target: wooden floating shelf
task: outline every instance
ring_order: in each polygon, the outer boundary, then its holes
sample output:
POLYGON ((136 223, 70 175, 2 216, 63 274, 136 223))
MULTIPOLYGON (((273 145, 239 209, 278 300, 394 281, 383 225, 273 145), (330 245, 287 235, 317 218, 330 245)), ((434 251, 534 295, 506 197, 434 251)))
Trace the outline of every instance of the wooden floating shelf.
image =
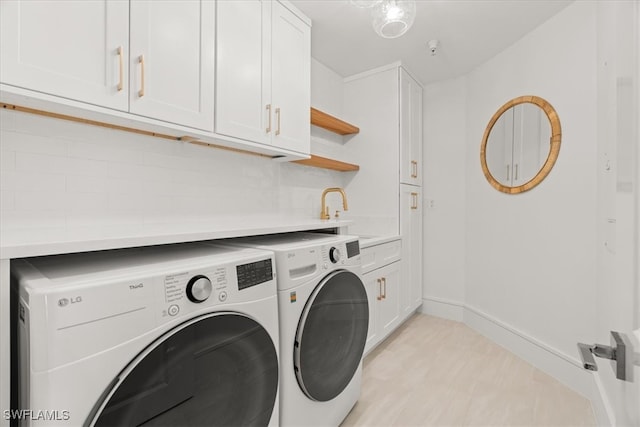
POLYGON ((359 133, 359 128, 353 125, 312 107, 310 108, 311 116, 311 124, 325 129, 340 135, 349 135, 359 133))
POLYGON ((357 165, 343 162, 315 155, 311 155, 311 159, 297 160, 293 162, 296 163, 308 166, 323 168, 338 171, 344 172, 353 171, 357 171, 361 168, 357 165))

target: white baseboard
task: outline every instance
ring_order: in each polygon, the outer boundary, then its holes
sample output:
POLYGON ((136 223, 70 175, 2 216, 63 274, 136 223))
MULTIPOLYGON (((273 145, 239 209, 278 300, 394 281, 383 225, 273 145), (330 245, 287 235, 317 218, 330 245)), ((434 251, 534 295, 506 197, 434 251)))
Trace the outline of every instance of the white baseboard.
POLYGON ((612 426, 615 421, 612 410, 597 372, 593 372, 583 369, 581 361, 577 357, 569 355, 476 308, 460 302, 436 297, 423 297, 423 304, 419 311, 425 314, 462 322, 470 327, 559 381, 586 398, 590 399, 598 425, 612 426))
POLYGON ((555 378, 573 390, 591 400, 593 392, 593 380, 591 372, 583 369, 580 361, 576 358, 568 355, 509 325, 469 305, 465 305, 464 323, 473 329, 530 363, 537 368, 555 378))
POLYGON ((423 303, 419 310, 421 313, 456 321, 463 322, 464 316, 464 305, 458 302, 441 298, 433 297, 423 297, 423 303))

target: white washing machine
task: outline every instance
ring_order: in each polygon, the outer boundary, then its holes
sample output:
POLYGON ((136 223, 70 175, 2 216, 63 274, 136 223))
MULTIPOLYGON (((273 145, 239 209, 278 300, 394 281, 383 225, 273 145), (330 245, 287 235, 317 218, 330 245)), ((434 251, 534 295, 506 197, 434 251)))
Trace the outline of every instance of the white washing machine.
POLYGON ((13 402, 20 410, 21 425, 48 426, 65 425, 106 426, 143 425, 184 426, 279 425, 278 353, 279 349, 277 302, 273 253, 254 249, 230 248, 199 244, 174 245, 26 259, 11 263, 13 291, 19 292, 16 334, 19 349, 14 358, 14 374, 18 377, 19 388, 13 402))
POLYGON ((369 320, 367 295, 361 276, 361 261, 358 238, 352 236, 306 233, 293 233, 280 235, 257 237, 231 241, 236 244, 275 251, 280 323, 280 418, 282 426, 338 426, 357 402, 361 392, 362 360, 369 320))

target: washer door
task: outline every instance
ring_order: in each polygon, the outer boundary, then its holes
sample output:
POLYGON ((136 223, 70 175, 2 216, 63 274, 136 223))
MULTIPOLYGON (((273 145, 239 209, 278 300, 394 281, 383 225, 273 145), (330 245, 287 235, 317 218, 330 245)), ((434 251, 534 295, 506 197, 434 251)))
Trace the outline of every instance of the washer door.
POLYGON ((294 368, 299 385, 308 397, 316 401, 328 401, 336 397, 346 388, 360 365, 367 337, 369 318, 368 300, 364 285, 359 277, 350 271, 338 270, 325 277, 314 290, 306 304, 299 322, 294 349, 294 368))
POLYGON ((278 363, 276 349, 267 331, 254 320, 239 314, 220 312, 196 318, 177 327, 159 338, 140 354, 119 376, 105 392, 105 398, 97 404, 86 424, 100 426, 146 425, 153 426, 197 426, 268 425, 274 408, 278 386, 278 363))

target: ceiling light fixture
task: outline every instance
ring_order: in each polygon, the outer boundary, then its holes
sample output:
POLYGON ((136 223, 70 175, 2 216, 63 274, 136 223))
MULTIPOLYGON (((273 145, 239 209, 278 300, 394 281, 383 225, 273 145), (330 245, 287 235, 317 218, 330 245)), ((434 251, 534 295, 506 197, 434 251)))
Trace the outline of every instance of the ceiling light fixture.
POLYGON ((350 0, 351 3, 356 6, 362 8, 369 8, 373 7, 379 3, 380 3, 384 0, 350 0))
POLYGON ((412 25, 415 19, 416 11, 416 4, 415 0, 383 0, 374 6, 372 11, 373 27, 377 34, 384 38, 396 38, 405 34, 412 25))

